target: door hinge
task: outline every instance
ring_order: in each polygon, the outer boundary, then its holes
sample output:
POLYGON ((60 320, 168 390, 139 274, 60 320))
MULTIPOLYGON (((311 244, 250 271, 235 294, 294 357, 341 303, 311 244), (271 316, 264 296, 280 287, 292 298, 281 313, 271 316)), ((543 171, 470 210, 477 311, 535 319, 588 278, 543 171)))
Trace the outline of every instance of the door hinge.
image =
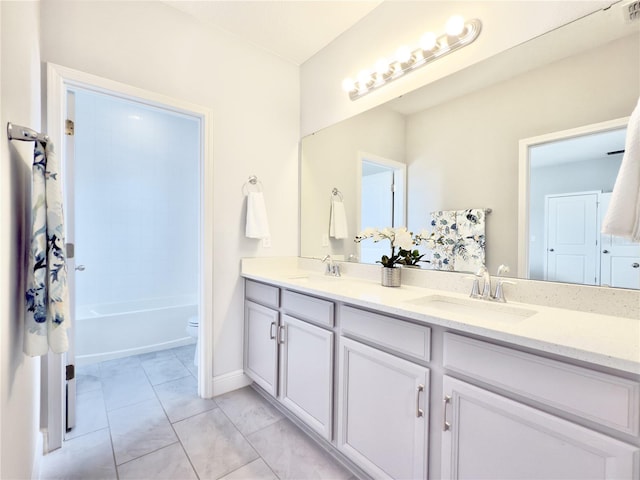
POLYGON ((74 258, 75 254, 75 247, 73 243, 66 243, 66 257, 67 259, 71 259, 74 258))
POLYGON ((395 193, 396 191, 396 186, 395 184, 391 184, 391 191, 395 193))
POLYGON ((65 122, 65 135, 73 136, 74 134, 74 123, 72 120, 68 119, 66 119, 65 122))
POLYGON ((71 364, 70 365, 66 365, 66 380, 69 381, 74 379, 75 377, 75 365, 71 364))

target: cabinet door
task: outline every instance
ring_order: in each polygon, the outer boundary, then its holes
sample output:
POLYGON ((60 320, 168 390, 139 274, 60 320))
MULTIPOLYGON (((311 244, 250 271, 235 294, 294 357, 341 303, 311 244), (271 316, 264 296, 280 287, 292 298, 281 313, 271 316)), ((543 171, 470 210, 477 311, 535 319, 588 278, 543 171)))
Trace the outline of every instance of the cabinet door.
POLYGON ((442 478, 449 479, 497 480, 502 479, 555 479, 638 479, 637 463, 640 449, 522 404, 446 376, 443 383, 445 399, 445 408, 442 439, 442 478))
POLYGON ((427 470, 428 407, 429 382, 429 370, 423 367, 351 340, 341 337, 340 341, 338 446, 346 455, 374 478, 415 479, 425 479, 427 470))
POLYGON ((280 332, 281 371, 280 382, 280 399, 283 404, 306 423, 320 433, 326 440, 331 440, 332 429, 333 361, 333 333, 324 329, 286 315, 282 315, 282 328, 280 332))
POLYGON ((274 396, 277 395, 277 351, 276 333, 278 329, 278 312, 249 301, 245 301, 245 349, 244 353, 245 373, 261 387, 274 396))

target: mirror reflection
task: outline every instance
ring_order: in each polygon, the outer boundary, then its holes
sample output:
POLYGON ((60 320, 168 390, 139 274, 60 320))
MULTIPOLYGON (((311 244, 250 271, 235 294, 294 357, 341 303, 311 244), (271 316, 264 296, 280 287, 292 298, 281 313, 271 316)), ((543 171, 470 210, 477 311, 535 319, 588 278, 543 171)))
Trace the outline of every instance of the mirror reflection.
MULTIPOLYGON (((378 244, 379 252, 353 239, 365 227, 407 226, 413 233, 434 232, 434 219, 470 210, 487 212, 484 225, 484 260, 492 275, 501 264, 510 266, 510 275, 527 278, 633 288, 633 278, 640 280, 640 272, 633 271, 627 281, 617 283, 603 272, 616 262, 602 260, 604 247, 593 253, 590 266, 581 272, 567 266, 569 255, 562 257, 549 251, 549 235, 561 235, 579 230, 572 220, 562 222, 566 229, 549 233, 549 206, 563 212, 562 198, 595 191, 601 216, 623 155, 606 153, 624 149, 624 124, 609 133, 606 145, 599 145, 595 154, 592 140, 579 148, 575 142, 558 143, 555 155, 565 159, 553 166, 549 147, 541 143, 522 153, 520 141, 628 117, 640 96, 640 27, 623 22, 620 12, 612 9, 595 13, 418 90, 302 139, 301 161, 301 256, 321 258, 329 252, 334 258, 372 263, 389 245, 378 244), (341 191, 346 235, 341 239, 329 234, 333 188, 341 191), (520 190, 531 192, 530 209, 519 209, 520 190), (519 243, 519 225, 527 224, 528 240, 519 243), (521 165, 526 169, 527 184, 519 189, 521 165), (570 172, 577 170, 585 174, 582 180, 570 172)), ((420 250, 431 263, 422 263, 422 268, 447 269, 434 256, 438 250, 422 244, 420 250)), ((461 261, 459 271, 473 271, 476 265, 461 261)), ((599 242, 619 243, 616 239, 597 238, 599 242)), ((593 234, 599 237, 597 224, 593 234)), ((635 252, 627 248, 625 256, 635 252)))

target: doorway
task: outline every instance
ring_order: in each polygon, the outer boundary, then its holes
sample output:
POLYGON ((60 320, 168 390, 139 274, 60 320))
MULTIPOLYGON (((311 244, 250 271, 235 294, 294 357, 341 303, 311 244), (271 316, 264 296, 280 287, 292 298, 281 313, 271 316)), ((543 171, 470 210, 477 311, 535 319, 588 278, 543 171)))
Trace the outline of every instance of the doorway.
MULTIPOLYGON (((369 227, 378 228, 406 226, 406 165, 402 163, 370 154, 360 153, 358 166, 360 171, 358 176, 360 189, 358 226, 361 231, 369 227)), ((374 263, 380 259, 382 255, 388 255, 390 251, 389 245, 384 242, 375 242, 371 239, 366 239, 359 243, 359 261, 365 263, 374 263)))
MULTIPOLYGON (((68 263, 71 290, 77 284, 81 297, 92 299, 97 290, 113 299, 122 299, 138 288, 136 301, 148 308, 147 300, 158 300, 172 289, 159 278, 162 274, 169 276, 194 275, 187 295, 196 306, 194 315, 199 321, 198 331, 201 342, 198 357, 198 395, 204 398, 212 397, 212 346, 208 339, 212 330, 212 211, 211 112, 203 107, 56 65, 47 64, 47 128, 62 161, 64 177, 73 179, 65 185, 67 216, 71 217, 69 243, 74 241, 73 208, 73 192, 84 189, 85 200, 76 210, 87 210, 80 216, 86 219, 96 216, 103 224, 85 231, 80 250, 73 248, 68 263), (74 136, 69 134, 72 117, 86 107, 75 105, 77 101, 93 103, 112 102, 112 110, 125 115, 118 120, 104 114, 94 115, 98 121, 107 121, 93 131, 85 147, 89 160, 79 158, 74 136), (178 267, 159 272, 171 255, 161 245, 156 233, 148 233, 161 224, 170 243, 178 241, 185 234, 181 216, 173 207, 189 202, 195 206, 197 213, 184 214, 193 226, 186 249, 196 250, 195 262, 186 262, 189 268, 178 267), (191 179, 180 167, 183 149, 172 150, 164 140, 172 136, 189 138, 198 144, 192 154, 193 169, 191 179), (107 137, 125 136, 124 148, 138 152, 132 161, 113 151, 104 158, 99 157, 107 151, 107 137), (180 119, 185 131, 174 125, 161 135, 154 134, 155 129, 149 126, 167 115, 180 119), (146 276, 122 289, 133 261, 142 264, 146 276), (188 202, 176 199, 174 186, 182 182, 195 188, 192 196, 186 195, 188 202), (171 151, 168 173, 159 174, 154 160, 167 150, 171 151), (113 241, 109 244, 99 245, 98 253, 90 253, 87 244, 105 242, 97 237, 95 230, 113 241), (91 269, 98 270, 88 286, 79 274, 89 273, 91 269), (133 246, 134 253, 118 263, 115 258, 123 254, 129 246, 133 246), (78 166, 74 161, 83 161, 84 180, 76 176, 78 166), (100 193, 96 198, 109 200, 101 204, 91 199, 92 189, 100 193), (140 139, 146 135, 155 140, 143 146, 140 139), (145 149, 151 149, 149 158, 142 162, 141 157, 145 149), (133 211, 134 220, 122 214, 127 210, 133 211), (115 239, 114 229, 127 233, 115 239), (162 287, 151 294, 153 285, 162 287), (154 185, 162 187, 158 190, 149 189, 154 185), (81 260, 76 253, 87 256, 81 260), (137 222, 142 228, 132 227, 137 222), (159 264, 151 267, 150 261, 159 264)), ((46 361, 43 388, 46 407, 43 417, 47 432, 47 451, 61 447, 68 415, 73 418, 73 399, 66 408, 66 389, 74 399, 75 383, 67 365, 75 365, 74 328, 78 323, 72 312, 71 345, 67 355, 50 355, 46 361)), ((101 307, 86 305, 86 310, 111 314, 115 311, 106 301, 101 307)), ((150 351, 158 348, 161 340, 151 346, 142 347, 150 351)), ((132 297, 123 302, 131 307, 132 297)), ((126 345, 118 355, 131 349, 126 345)), ((177 341, 189 342, 185 335, 177 341)), ((189 318, 184 318, 183 333, 189 318)), ((134 311, 146 310, 139 308, 128 309, 134 311)))

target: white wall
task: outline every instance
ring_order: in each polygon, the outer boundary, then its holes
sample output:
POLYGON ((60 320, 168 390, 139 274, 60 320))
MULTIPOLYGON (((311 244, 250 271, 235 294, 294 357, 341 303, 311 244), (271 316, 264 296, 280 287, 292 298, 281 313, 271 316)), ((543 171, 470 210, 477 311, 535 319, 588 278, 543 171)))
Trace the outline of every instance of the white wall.
POLYGON ((298 218, 297 206, 299 115, 299 79, 298 68, 212 27, 203 24, 163 3, 155 2, 61 2, 42 3, 42 60, 58 64, 211 108, 214 115, 213 157, 214 165, 214 284, 212 293, 214 306, 214 376, 242 370, 243 289, 239 271, 241 256, 292 255, 297 254, 298 218), (263 184, 272 234, 272 247, 264 250, 257 240, 244 239, 243 231, 245 201, 241 188, 251 174, 256 174, 263 184))
MULTIPOLYGON (((85 265, 86 269, 76 275, 76 303, 77 307, 107 304, 118 304, 148 299, 165 299, 168 305, 185 301, 195 303, 198 290, 198 267, 200 126, 198 120, 113 97, 79 90, 75 94, 74 225, 75 265, 85 265)), ((126 311, 127 305, 123 305, 114 311, 126 311)))
POLYGON ((39 4, 34 2, 4 2, 0 3, 1 29, 1 74, 0 197, 0 425, 0 479, 28 479, 32 477, 34 464, 38 459, 37 447, 39 443, 40 360, 27 357, 22 353, 24 293, 26 265, 26 244, 30 227, 28 211, 30 184, 30 168, 33 156, 33 143, 13 141, 9 144, 4 129, 8 121, 36 129, 40 129, 40 78, 38 20, 39 4))
POLYGON ((405 127, 404 115, 379 109, 358 116, 325 129, 305 138, 302 143, 301 166, 301 255, 320 258, 327 254, 347 256, 357 253, 357 247, 353 239, 360 229, 357 223, 359 199, 357 168, 359 152, 401 162, 405 161, 404 143, 405 127), (347 214, 349 238, 340 240, 330 239, 330 246, 322 246, 322 236, 328 234, 329 228, 330 204, 331 193, 334 186, 343 193, 345 209, 347 214))
POLYGON ((483 60, 570 21, 609 5, 611 1, 475 1, 471 2, 433 1, 418 2, 399 0, 382 4, 341 36, 302 65, 301 70, 301 131, 303 136, 369 109, 483 60), (391 58, 400 45, 416 45, 419 39, 427 30, 442 33, 447 19, 455 13, 468 18, 479 18, 483 23, 482 33, 473 44, 387 85, 355 101, 351 101, 341 87, 344 78, 356 76, 362 69, 371 69, 379 57, 391 58))

